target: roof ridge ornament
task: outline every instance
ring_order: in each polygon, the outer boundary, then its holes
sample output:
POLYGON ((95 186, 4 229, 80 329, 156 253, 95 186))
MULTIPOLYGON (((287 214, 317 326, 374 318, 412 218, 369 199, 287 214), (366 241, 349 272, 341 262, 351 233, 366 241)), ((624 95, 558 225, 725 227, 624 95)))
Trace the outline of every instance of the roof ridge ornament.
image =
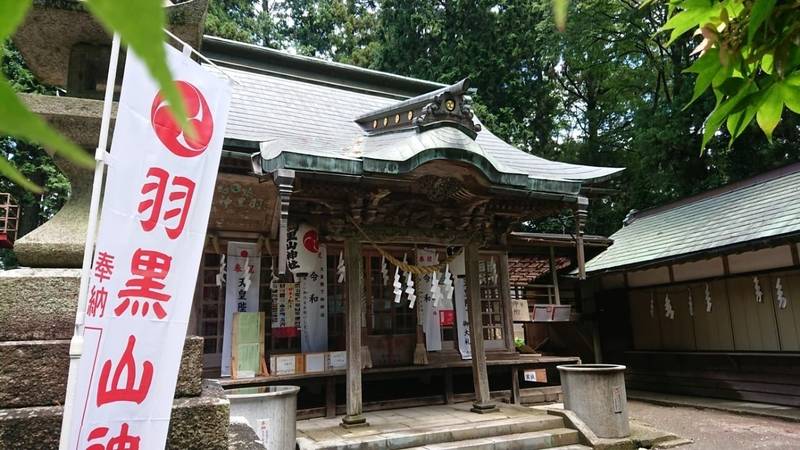
POLYGON ((472 99, 470 95, 470 80, 466 78, 457 83, 432 92, 408 99, 378 110, 373 111, 359 117, 355 121, 370 135, 393 131, 405 130, 415 128, 419 131, 445 126, 453 126, 458 128, 474 140, 481 129, 481 125, 474 120, 474 114, 472 110, 472 99))

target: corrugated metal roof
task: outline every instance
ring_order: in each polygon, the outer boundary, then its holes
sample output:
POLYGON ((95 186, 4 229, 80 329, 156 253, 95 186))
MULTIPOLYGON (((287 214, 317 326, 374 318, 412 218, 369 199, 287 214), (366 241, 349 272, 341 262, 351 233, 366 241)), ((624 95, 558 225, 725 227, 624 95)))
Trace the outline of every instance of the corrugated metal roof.
POLYGON ((645 211, 633 217, 632 222, 610 236, 614 243, 605 251, 587 263, 586 271, 601 271, 693 254, 734 245, 800 232, 800 163, 774 172, 772 176, 761 177, 694 197, 651 211, 645 211))
MULTIPOLYGON (((276 156, 276 151, 300 153, 323 158, 360 159, 370 152, 385 156, 392 153, 390 148, 394 143, 408 147, 409 133, 389 133, 379 136, 367 136, 354 120, 369 112, 388 107, 400 101, 397 95, 385 95, 356 88, 257 69, 256 64, 246 67, 240 58, 226 63, 220 53, 215 53, 215 61, 222 66, 223 71, 239 83, 233 85, 233 96, 225 138, 266 144, 260 147, 269 149, 264 158, 276 156)), ((595 167, 561 163, 540 158, 520 150, 503 141, 484 128, 475 141, 480 154, 493 163, 500 172, 526 175, 533 180, 529 184, 534 186, 547 185, 536 180, 550 180, 565 183, 592 183, 604 181, 623 169, 618 168, 595 167)), ((332 64, 320 60, 319 71, 332 64)), ((224 45, 235 45, 226 41, 224 45)))

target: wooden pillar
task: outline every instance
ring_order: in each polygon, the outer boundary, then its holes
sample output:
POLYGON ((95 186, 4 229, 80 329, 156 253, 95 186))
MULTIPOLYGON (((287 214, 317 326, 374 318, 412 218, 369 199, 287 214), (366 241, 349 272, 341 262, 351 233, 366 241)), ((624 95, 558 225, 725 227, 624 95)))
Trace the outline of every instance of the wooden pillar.
POLYGON ((361 382, 362 358, 361 342, 362 308, 362 260, 361 243, 352 237, 345 241, 344 255, 346 271, 347 299, 346 330, 346 351, 347 357, 346 390, 347 395, 346 406, 346 414, 343 418, 341 425, 346 428, 368 425, 362 410, 362 386, 361 382))
POLYGON ((576 241, 579 279, 583 280, 586 279, 585 258, 583 238, 584 230, 588 214, 588 198, 581 196, 578 198, 577 207, 575 211, 576 241))
POLYGON ((325 418, 334 418, 336 415, 336 377, 332 376, 328 376, 326 380, 325 392, 326 404, 326 411, 325 418))
POLYGON ((561 304, 560 297, 560 292, 558 282, 557 266, 555 256, 554 247, 550 246, 549 249, 549 265, 552 278, 552 283, 554 288, 555 304, 559 305, 561 304))
POLYGON ((510 403, 515 404, 520 404, 521 402, 520 386, 519 379, 519 368, 516 366, 511 366, 511 384, 510 403))
POLYGON ((454 397, 453 374, 453 369, 448 367, 444 370, 445 392, 445 400, 446 404, 455 404, 454 397))
POLYGON ((496 405, 491 401, 482 326, 482 313, 479 278, 479 249, 477 243, 470 243, 465 248, 465 261, 467 296, 469 307, 469 326, 474 388, 476 398, 471 411, 478 413, 496 412, 496 405))
POLYGON ((508 351, 515 352, 513 314, 511 301, 509 273, 508 254, 504 252, 499 257, 499 271, 498 275, 499 289, 503 306, 504 334, 506 347, 508 351))

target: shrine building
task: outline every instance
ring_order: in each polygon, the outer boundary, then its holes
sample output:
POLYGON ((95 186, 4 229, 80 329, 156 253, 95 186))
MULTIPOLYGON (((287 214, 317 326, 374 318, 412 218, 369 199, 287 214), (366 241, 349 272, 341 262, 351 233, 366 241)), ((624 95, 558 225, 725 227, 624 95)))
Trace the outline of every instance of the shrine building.
POLYGON ((800 407, 800 382, 797 376, 800 346, 800 269, 800 205, 797 201, 800 164, 794 164, 658 207, 631 213, 622 228, 610 237, 615 243, 587 264, 588 279, 583 291, 595 303, 603 359, 627 365, 626 382, 629 389, 702 397, 711 397, 800 407))
MULTIPOLYGON (((233 97, 188 334, 203 337, 203 377, 219 379, 225 389, 282 384, 300 385, 298 418, 344 414, 344 425, 363 424, 365 410, 470 400, 476 412, 492 411, 499 397, 517 403, 530 387, 540 401, 558 399, 537 388, 558 385, 557 364, 579 362, 578 352, 517 352, 514 320, 574 323, 580 312, 580 294, 574 282, 556 276, 574 267, 581 278, 586 257, 603 250, 611 241, 583 233, 591 201, 610 192, 604 186, 623 169, 568 164, 543 158, 517 148, 492 133, 472 111, 469 79, 443 84, 298 55, 202 34, 202 23, 192 1, 170 7, 171 29, 214 63, 204 67, 233 83, 233 97), (564 235, 521 233, 523 223, 563 214, 573 215, 575 226, 564 235), (234 315, 245 312, 263 313, 255 341, 244 343, 244 323, 234 323, 234 315)), ((65 90, 61 97, 25 96, 29 106, 90 152, 95 146, 111 39, 83 12, 55 5, 35 7, 14 40, 33 73, 43 82, 65 90)), ((85 225, 55 254, 41 229, 16 241, 22 265, 57 267, 80 267, 85 225)), ((64 217, 86 208, 91 173, 74 170, 59 161, 73 182, 73 199, 50 223, 75 228, 64 217)), ((549 339, 542 338, 543 331, 517 327, 517 334, 556 342, 557 329, 549 339)), ((590 330, 577 339, 593 357, 590 330)))

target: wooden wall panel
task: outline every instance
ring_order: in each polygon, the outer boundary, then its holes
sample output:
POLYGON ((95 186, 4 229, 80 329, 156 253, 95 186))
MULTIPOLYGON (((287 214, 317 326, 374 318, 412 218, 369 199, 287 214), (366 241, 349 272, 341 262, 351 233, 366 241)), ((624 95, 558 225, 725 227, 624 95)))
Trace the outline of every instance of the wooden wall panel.
POLYGON ((656 314, 659 319, 662 338, 662 348, 665 350, 695 350, 695 337, 693 321, 693 317, 689 315, 688 300, 688 288, 685 286, 678 286, 667 289, 669 290, 660 289, 656 291, 657 307, 656 314), (666 296, 669 295, 670 303, 674 312, 673 318, 666 317, 666 296))
POLYGON ((697 350, 735 350, 729 305, 725 282, 720 280, 707 283, 695 284, 691 286, 694 308, 694 325, 696 340, 697 350), (707 284, 711 301, 711 311, 707 312, 705 294, 707 284))
POLYGON ((786 351, 800 351, 800 274, 795 273, 780 273, 769 277, 772 294, 772 302, 776 317, 781 346, 781 350, 786 351), (786 307, 781 309, 778 303, 777 288, 777 280, 780 279, 784 296, 786 299, 786 307))
POLYGON ((758 276, 764 300, 760 303, 756 302, 754 283, 752 275, 743 277, 728 278, 727 282, 728 296, 730 304, 735 345, 735 349, 741 351, 775 351, 780 350, 773 300, 772 290, 769 284, 771 279, 767 276, 758 276))
POLYGON ((633 290, 629 292, 630 318, 633 334, 634 348, 638 350, 657 350, 662 348, 661 337, 657 307, 654 316, 651 316, 650 311, 651 290, 633 290))

